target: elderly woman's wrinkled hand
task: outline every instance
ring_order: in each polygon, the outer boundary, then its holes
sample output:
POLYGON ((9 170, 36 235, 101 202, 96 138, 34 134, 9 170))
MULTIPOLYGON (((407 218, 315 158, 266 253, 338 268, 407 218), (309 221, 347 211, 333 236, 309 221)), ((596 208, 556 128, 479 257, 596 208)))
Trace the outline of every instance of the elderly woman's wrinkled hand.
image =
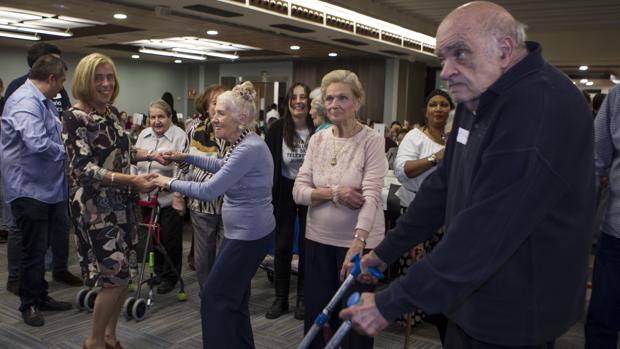
POLYGON ((150 174, 137 175, 133 177, 132 181, 132 185, 140 192, 144 193, 153 191, 157 187, 153 180, 155 178, 159 175, 151 172, 150 174))
POLYGON ((161 152, 161 155, 163 159, 169 162, 172 161, 179 162, 184 160, 185 153, 176 151, 164 151, 166 152, 161 152))
POLYGON ((153 160, 165 166, 171 163, 172 160, 164 158, 164 152, 156 152, 151 155, 153 160))
POLYGON ((168 190, 169 188, 169 182, 171 179, 172 178, 160 175, 159 176, 153 179, 153 181, 157 187, 158 187, 162 190, 168 190))
POLYGON ((360 188, 356 188, 348 186, 338 186, 334 194, 337 196, 337 202, 348 207, 352 209, 357 209, 361 208, 365 201, 360 188))

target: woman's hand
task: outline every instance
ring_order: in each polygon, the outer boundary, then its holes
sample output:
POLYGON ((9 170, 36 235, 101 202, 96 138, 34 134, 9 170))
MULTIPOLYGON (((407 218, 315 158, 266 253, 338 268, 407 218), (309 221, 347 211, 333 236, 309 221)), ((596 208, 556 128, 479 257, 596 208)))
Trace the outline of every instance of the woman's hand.
POLYGON ((153 183, 162 190, 169 190, 169 188, 168 184, 171 179, 170 177, 162 176, 163 175, 158 175, 157 177, 153 179, 153 183))
POLYGON ((185 153, 176 151, 166 151, 161 153, 162 156, 164 160, 171 161, 179 162, 184 161, 185 155, 185 153))
POLYGON ((185 201, 183 197, 180 193, 175 192, 173 195, 172 207, 180 216, 184 216, 186 212, 186 208, 185 201))
POLYGON ((153 161, 155 161, 159 163, 164 166, 166 166, 171 163, 171 160, 164 158, 164 153, 166 152, 155 152, 150 155, 153 161))
POLYGON ((360 253, 360 259, 363 255, 365 244, 361 241, 357 239, 353 239, 352 244, 347 253, 343 262, 340 273, 340 281, 343 282, 350 273, 354 267, 354 263, 350 260, 355 254, 360 253))
POLYGON ((140 192, 146 193, 153 191, 157 187, 153 180, 155 178, 159 175, 151 172, 150 174, 147 174, 132 176, 131 182, 132 186, 136 188, 140 192))
POLYGON ((436 159, 438 161, 442 161, 444 158, 445 147, 435 153, 436 159))
POLYGON ((336 196, 336 201, 340 204, 344 205, 352 209, 357 209, 361 208, 365 201, 360 188, 356 188, 349 186, 337 186, 334 191, 334 195, 336 196))

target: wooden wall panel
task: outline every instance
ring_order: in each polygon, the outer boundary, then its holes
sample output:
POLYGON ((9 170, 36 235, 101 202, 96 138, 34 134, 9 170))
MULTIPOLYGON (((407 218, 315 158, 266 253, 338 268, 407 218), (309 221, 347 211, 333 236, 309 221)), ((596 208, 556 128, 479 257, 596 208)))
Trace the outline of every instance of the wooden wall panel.
POLYGON ((312 88, 319 86, 323 76, 332 70, 341 69, 345 69, 350 70, 357 74, 366 92, 366 99, 365 104, 360 111, 358 117, 365 121, 369 119, 379 121, 383 120, 385 77, 385 59, 365 59, 363 60, 351 60, 295 61, 293 67, 293 81, 305 83, 312 88))

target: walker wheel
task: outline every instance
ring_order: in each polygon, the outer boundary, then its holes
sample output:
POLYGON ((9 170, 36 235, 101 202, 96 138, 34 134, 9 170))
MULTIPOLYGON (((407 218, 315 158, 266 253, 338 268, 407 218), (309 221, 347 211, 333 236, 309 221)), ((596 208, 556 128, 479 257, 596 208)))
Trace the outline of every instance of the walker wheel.
POLYGON ((142 298, 140 298, 135 301, 132 308, 132 317, 137 321, 142 321, 146 313, 147 307, 146 301, 142 298))
POLYGON ((76 295, 75 300, 75 304, 78 310, 84 310, 85 306, 85 300, 86 296, 90 289, 86 288, 81 288, 76 295))
POLYGON ((178 293, 177 293, 176 297, 178 301, 187 301, 187 294, 184 292, 180 292, 178 293))
POLYGON ((133 317, 132 310, 135 302, 135 298, 130 296, 131 297, 128 297, 124 303, 123 308, 123 313, 124 317, 128 320, 131 320, 133 317))
POLYGON ((97 295, 97 291, 93 289, 89 291, 88 292, 85 297, 84 302, 85 309, 89 312, 92 312, 94 308, 97 295))

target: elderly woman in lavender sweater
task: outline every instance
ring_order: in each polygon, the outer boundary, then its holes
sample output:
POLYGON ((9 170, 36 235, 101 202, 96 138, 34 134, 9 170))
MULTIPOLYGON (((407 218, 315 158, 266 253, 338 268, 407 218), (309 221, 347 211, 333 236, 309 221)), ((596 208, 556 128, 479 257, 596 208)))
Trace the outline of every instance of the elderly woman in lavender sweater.
POLYGON ((167 153, 166 158, 176 161, 184 161, 214 173, 212 179, 206 182, 181 181, 162 176, 155 179, 160 187, 205 201, 213 200, 224 193, 222 216, 224 226, 224 237, 220 252, 201 292, 201 311, 204 348, 254 348, 248 305, 251 278, 266 254, 273 239, 272 232, 275 227, 271 193, 273 177, 273 160, 267 147, 261 137, 251 131, 256 124, 255 91, 250 82, 246 82, 217 97, 216 114, 212 121, 216 137, 226 140, 233 145, 223 159, 203 157, 180 153, 167 153))

